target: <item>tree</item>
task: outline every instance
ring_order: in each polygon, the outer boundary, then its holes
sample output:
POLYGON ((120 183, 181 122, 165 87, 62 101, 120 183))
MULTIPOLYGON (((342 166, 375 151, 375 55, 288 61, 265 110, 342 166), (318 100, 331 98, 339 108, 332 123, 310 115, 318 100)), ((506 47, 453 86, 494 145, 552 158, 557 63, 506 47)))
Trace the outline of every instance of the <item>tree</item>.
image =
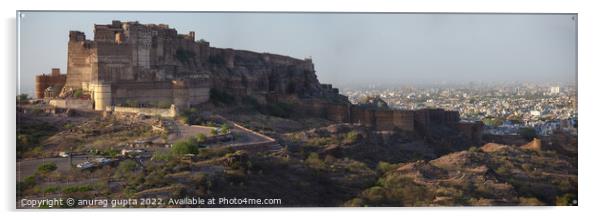
POLYGON ((218 133, 217 129, 212 129, 211 131, 211 135, 214 136, 216 136, 218 133))
POLYGON ((17 96, 17 102, 24 102, 28 100, 29 98, 27 94, 21 94, 17 96))
POLYGON ((221 125, 220 130, 222 135, 226 135, 226 134, 230 133, 230 127, 226 124, 225 123, 221 125))
POLYGON ((198 154, 198 143, 195 138, 190 138, 186 140, 179 141, 173 144, 172 149, 171 148, 173 154, 179 155, 194 154, 198 154))

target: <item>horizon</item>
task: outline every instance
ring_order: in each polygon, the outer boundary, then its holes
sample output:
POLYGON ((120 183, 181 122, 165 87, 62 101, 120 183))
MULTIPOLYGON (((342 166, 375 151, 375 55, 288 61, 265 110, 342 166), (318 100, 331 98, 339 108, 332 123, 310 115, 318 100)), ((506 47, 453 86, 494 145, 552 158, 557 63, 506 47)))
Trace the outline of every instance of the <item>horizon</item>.
POLYGON ((61 73, 66 73, 68 30, 77 30, 86 33, 87 39, 93 40, 93 24, 109 24, 112 20, 137 21, 143 24, 166 24, 180 33, 195 31, 198 39, 209 41, 212 47, 227 48, 273 53, 301 59, 312 56, 318 78, 321 83, 333 84, 334 87, 365 86, 380 84, 405 85, 445 84, 494 83, 518 82, 523 83, 556 83, 562 85, 576 85, 577 72, 576 61, 576 35, 577 21, 576 14, 429 14, 279 13, 218 13, 80 12, 37 12, 25 11, 18 21, 20 56, 20 93, 32 94, 35 75, 50 72, 50 68, 61 68, 61 73))

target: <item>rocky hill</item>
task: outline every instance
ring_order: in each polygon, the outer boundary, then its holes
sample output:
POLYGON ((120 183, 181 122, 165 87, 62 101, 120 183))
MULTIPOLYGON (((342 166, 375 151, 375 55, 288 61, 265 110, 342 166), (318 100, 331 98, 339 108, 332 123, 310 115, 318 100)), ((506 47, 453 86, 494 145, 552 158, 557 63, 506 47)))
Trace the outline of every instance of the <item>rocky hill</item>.
POLYGON ((383 174, 375 185, 365 190, 355 198, 348 201, 345 205, 354 206, 445 206, 470 205, 576 205, 577 181, 577 167, 564 156, 552 151, 541 151, 533 147, 536 143, 531 143, 525 146, 519 147, 489 143, 481 147, 449 154, 430 161, 423 160, 401 164, 383 174))

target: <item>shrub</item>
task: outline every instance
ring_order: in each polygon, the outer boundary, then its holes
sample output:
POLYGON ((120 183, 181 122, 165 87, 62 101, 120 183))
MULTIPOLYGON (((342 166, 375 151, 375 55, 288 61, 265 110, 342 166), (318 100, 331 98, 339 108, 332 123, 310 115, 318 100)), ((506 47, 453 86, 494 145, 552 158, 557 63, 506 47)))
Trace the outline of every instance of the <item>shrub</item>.
POLYGON ((202 143, 206 141, 206 136, 202 133, 200 133, 195 136, 196 140, 198 143, 202 143))
POLYGON ((53 171, 57 169, 57 165, 54 163, 46 163, 42 164, 37 167, 37 171, 41 173, 48 173, 53 171))
POLYGON ((17 103, 18 101, 19 103, 28 101, 29 98, 27 94, 22 94, 18 95, 16 99, 17 99, 17 103))
POLYGON ((313 152, 309 154, 305 161, 305 163, 309 166, 313 168, 321 168, 325 167, 325 165, 324 161, 322 161, 317 153, 313 152))
POLYGON ((346 133, 344 138, 343 143, 348 144, 356 142, 358 140, 358 136, 359 136, 358 132, 355 131, 351 131, 346 133))
POLYGON ((510 171, 508 170, 509 169, 503 166, 501 166, 497 168, 496 167, 495 171, 497 174, 504 175, 508 175, 510 171))
POLYGON ((60 191, 60 187, 56 186, 51 186, 49 187, 48 187, 44 189, 44 193, 55 193, 59 191, 60 191))
POLYGON ((226 134, 230 133, 230 127, 226 124, 225 123, 221 125, 220 130, 222 135, 226 135, 226 134))
POLYGON ((196 138, 190 138, 186 140, 179 141, 173 144, 171 151, 176 155, 194 154, 198 154, 198 144, 196 140, 196 138))
POLYGON ((73 97, 78 98, 79 98, 83 95, 83 91, 80 89, 78 89, 73 92, 73 97))
POLYGON ((134 161, 130 160, 125 160, 121 162, 120 163, 115 172, 114 177, 118 178, 130 176, 129 175, 136 169, 137 165, 134 161))
POLYGON ((387 162, 381 161, 380 161, 377 166, 377 171, 379 171, 381 173, 385 173, 391 170, 396 168, 397 166, 396 164, 392 164, 387 162))

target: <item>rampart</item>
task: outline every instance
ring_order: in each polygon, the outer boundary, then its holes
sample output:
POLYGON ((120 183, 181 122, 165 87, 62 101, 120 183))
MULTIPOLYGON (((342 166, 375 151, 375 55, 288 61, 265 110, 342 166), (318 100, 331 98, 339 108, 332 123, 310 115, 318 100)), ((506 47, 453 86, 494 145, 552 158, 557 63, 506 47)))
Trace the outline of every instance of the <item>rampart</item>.
POLYGON ((108 107, 107 111, 111 111, 117 113, 124 113, 141 114, 149 116, 154 116, 169 117, 171 118, 176 117, 177 113, 176 107, 173 105, 169 108, 165 108, 135 107, 121 107, 117 106, 113 107, 108 107))
MULTIPOLYGON (((53 68, 50 74, 44 74, 44 73, 36 76, 35 79, 35 96, 38 98, 45 98, 45 91, 50 87, 54 87, 53 89, 57 90, 59 93, 61 89, 62 91, 63 86, 65 85, 67 76, 65 74, 61 74, 59 68, 53 68)), ((47 98, 51 98, 53 97, 49 97, 47 98)))

